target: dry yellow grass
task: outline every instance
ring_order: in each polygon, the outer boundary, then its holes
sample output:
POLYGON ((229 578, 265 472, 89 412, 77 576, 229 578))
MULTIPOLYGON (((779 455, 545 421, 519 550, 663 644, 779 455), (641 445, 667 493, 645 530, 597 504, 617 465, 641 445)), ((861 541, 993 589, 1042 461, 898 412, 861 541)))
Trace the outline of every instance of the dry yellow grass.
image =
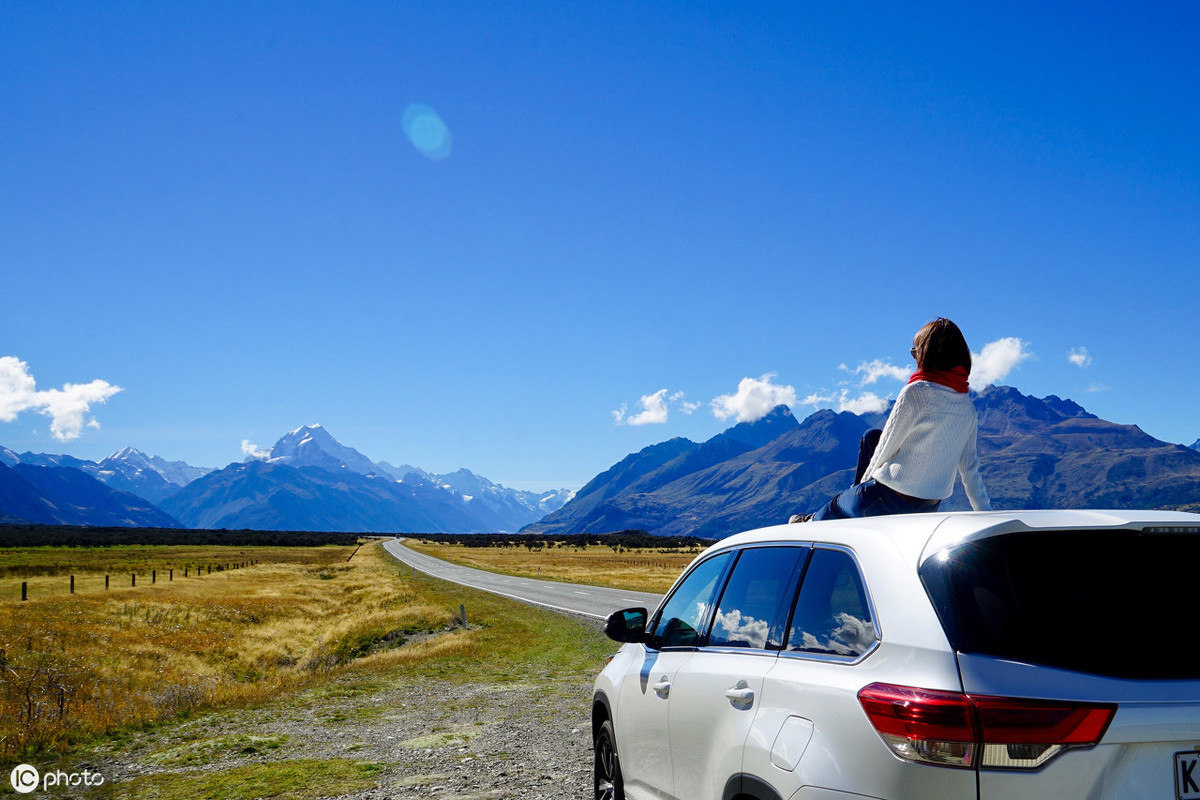
POLYGON ((52 547, 0 548, 0 601, 21 599, 21 582, 27 583, 28 598, 36 599, 69 595, 73 575, 77 594, 100 592, 107 590, 118 591, 132 588, 135 573, 137 588, 166 585, 177 580, 216 573, 238 564, 294 563, 311 565, 344 562, 355 548, 334 546, 318 547, 172 546, 127 545, 106 547, 52 547))
POLYGON ((510 575, 647 592, 664 593, 700 551, 699 547, 683 551, 652 549, 623 549, 616 551, 607 546, 572 547, 555 545, 542 548, 516 547, 468 547, 461 545, 409 539, 405 541, 406 546, 423 553, 455 563, 510 575))
POLYGON ((310 683, 351 663, 384 666, 471 651, 470 633, 461 631, 403 647, 407 639, 451 628, 455 613, 428 591, 400 578, 377 543, 366 546, 348 564, 345 560, 353 548, 322 548, 306 562, 265 564, 189 579, 106 592, 100 591, 0 602, 0 754, 7 756, 64 746, 76 739, 134 723, 157 720, 196 708, 253 702, 310 683))
MULTIPOLYGON (((527 680, 529 675, 590 675, 600 668, 613 643, 579 621, 497 596, 438 581, 400 567, 377 543, 365 545, 347 562, 351 548, 292 548, 272 562, 263 551, 256 566, 149 585, 139 574, 138 587, 31 596, 29 602, 0 598, 0 758, 67 753, 75 746, 120 730, 202 710, 261 703, 298 690, 335 682, 349 670, 407 680, 419 675, 468 680, 527 680), (469 628, 458 625, 460 603, 466 606, 469 628)), ((651 588, 668 584, 690 555, 618 552, 593 547, 587 554, 563 551, 561 560, 522 551, 509 554, 526 559, 525 575, 559 562, 558 579, 594 582, 608 574, 615 585, 629 585, 633 573, 644 570, 651 588)), ((34 547, 31 552, 8 552, 8 565, 36 565, 55 580, 78 569, 80 551, 34 547)), ((150 570, 167 555, 164 550, 131 548, 123 567, 150 570)), ((84 556, 119 563, 122 547, 84 556)), ((22 571, 14 568, 6 579, 20 579, 22 571)), ((216 556, 208 549, 190 556, 216 556)))

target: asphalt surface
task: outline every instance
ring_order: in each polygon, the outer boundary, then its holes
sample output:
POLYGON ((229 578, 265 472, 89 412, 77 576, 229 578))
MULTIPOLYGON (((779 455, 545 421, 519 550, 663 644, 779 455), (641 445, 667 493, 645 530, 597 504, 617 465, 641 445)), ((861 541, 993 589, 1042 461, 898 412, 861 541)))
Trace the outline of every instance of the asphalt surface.
POLYGON ((508 576, 454 564, 416 552, 404 546, 400 540, 388 540, 383 546, 399 560, 421 572, 440 579, 490 592, 513 599, 563 612, 603 619, 613 612, 624 608, 643 607, 653 611, 661 599, 661 595, 576 584, 572 584, 508 576))

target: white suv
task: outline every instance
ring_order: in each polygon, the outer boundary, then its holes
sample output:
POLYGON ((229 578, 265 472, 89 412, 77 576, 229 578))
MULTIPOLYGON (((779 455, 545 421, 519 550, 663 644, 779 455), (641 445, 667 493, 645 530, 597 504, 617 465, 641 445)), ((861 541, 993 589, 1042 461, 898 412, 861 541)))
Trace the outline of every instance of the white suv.
POLYGON ((933 513, 776 526, 730 537, 709 548, 690 565, 654 613, 634 608, 611 615, 605 632, 624 644, 596 680, 593 710, 596 800, 861 800, 865 798, 1112 799, 1200 800, 1200 515, 1165 512, 1030 511, 950 514, 933 513))

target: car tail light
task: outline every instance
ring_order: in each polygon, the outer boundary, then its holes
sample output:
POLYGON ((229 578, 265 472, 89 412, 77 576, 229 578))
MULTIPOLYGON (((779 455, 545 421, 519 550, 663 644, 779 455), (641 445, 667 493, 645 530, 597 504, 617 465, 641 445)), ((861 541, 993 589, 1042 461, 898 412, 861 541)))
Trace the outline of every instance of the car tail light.
POLYGON ((863 688, 858 695, 861 705, 878 733, 897 756, 915 762, 953 767, 997 769, 1037 769, 1067 749, 1093 746, 1100 741, 1116 711, 1116 704, 1079 703, 977 695, 876 683, 863 688))

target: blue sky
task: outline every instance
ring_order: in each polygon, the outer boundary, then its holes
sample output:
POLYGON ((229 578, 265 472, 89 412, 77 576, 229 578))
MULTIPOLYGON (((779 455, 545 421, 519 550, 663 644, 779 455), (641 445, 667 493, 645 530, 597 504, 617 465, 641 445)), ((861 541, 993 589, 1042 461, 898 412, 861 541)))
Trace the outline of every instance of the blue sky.
POLYGON ((1200 437, 1194 313, 1200 270, 1200 4, 467 3, 242 3, 164 4, 7 2, 0 6, 0 258, 5 300, 0 318, 0 445, 97 459, 124 446, 209 467, 242 459, 243 442, 265 448, 290 429, 316 422, 370 457, 442 472, 463 466, 513 488, 577 487, 630 452, 677 435, 702 440, 782 398, 802 417, 817 407, 862 408, 899 391, 913 331, 935 315, 956 319, 992 379, 1034 394, 1070 397, 1100 416, 1185 445, 1200 437))

